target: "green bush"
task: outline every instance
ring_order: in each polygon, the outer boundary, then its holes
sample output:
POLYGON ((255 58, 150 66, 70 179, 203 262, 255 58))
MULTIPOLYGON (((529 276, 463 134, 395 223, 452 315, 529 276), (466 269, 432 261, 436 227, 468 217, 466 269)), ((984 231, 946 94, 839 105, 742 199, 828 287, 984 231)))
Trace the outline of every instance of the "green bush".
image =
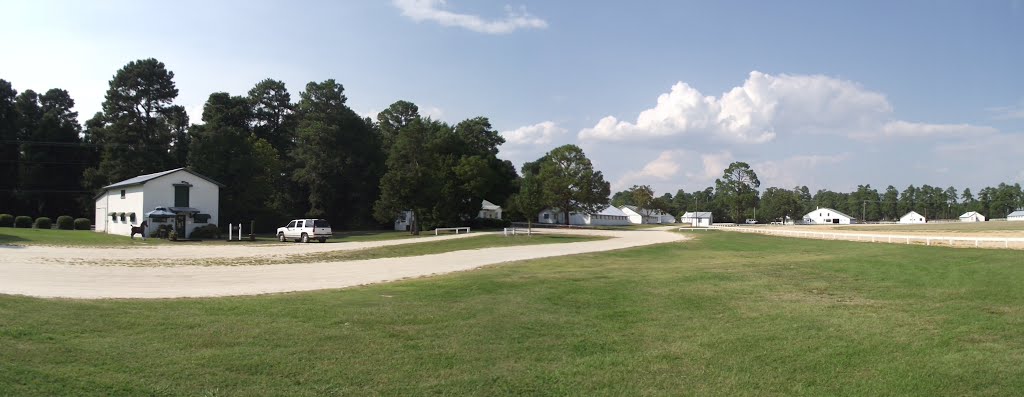
POLYGON ((14 227, 19 228, 32 228, 32 218, 27 216, 19 216, 15 218, 14 227))
POLYGON ((86 218, 78 218, 73 220, 74 230, 90 230, 92 224, 90 220, 86 218))
POLYGON ((14 225, 14 216, 10 214, 0 214, 0 227, 13 227, 14 225))
POLYGON ((189 237, 194 239, 209 238, 215 238, 219 239, 221 234, 219 228, 214 224, 207 224, 194 230, 189 237))
POLYGON ((59 216, 56 221, 58 229, 65 230, 74 230, 74 219, 70 216, 65 215, 63 216, 59 216))
POLYGON ((37 229, 52 229, 53 222, 50 218, 46 217, 38 217, 33 224, 33 227, 37 229))

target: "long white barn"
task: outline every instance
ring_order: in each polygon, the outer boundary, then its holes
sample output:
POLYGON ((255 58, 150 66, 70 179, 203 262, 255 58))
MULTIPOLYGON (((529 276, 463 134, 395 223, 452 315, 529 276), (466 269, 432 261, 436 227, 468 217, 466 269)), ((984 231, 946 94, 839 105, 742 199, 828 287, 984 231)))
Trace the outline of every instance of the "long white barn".
MULTIPOLYGON (((570 214, 569 223, 571 225, 608 226, 622 226, 631 224, 628 215, 619 209, 613 206, 608 206, 601 211, 594 214, 574 212, 570 214)), ((565 218, 562 212, 557 209, 549 208, 542 211, 538 216, 538 223, 553 224, 565 224, 565 218)))
POLYGON ((157 229, 160 225, 169 225, 176 230, 179 236, 188 237, 196 227, 219 223, 219 190, 223 185, 209 178, 184 168, 170 170, 138 176, 103 187, 95 199, 95 231, 100 232, 128 236, 133 226, 139 226, 143 221, 147 221, 146 236, 157 229))
POLYGON ((854 219, 850 216, 836 210, 829 208, 819 208, 804 215, 804 224, 851 224, 854 219))

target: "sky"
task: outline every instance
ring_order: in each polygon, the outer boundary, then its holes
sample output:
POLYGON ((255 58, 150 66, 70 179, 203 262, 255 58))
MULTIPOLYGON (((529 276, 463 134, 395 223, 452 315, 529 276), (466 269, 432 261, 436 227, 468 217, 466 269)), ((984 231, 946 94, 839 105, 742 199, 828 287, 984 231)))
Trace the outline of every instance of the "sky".
POLYGON ((771 186, 849 191, 864 183, 876 188, 928 185, 977 189, 1002 183, 1024 183, 1024 0, 952 1, 700 1, 535 1, 501 2, 461 0, 235 1, 0 1, 0 78, 10 81, 18 91, 60 88, 70 91, 82 122, 99 110, 111 76, 130 61, 153 57, 167 64, 180 91, 176 104, 185 106, 194 122, 200 121, 202 105, 211 93, 222 91, 241 96, 265 77, 285 81, 295 101, 307 82, 334 79, 344 85, 350 108, 370 118, 398 99, 417 103, 421 113, 450 123, 485 116, 506 139, 499 156, 521 165, 562 144, 579 144, 617 192, 636 184, 650 184, 659 195, 710 187, 732 161, 747 162, 761 179, 762 189, 771 186))

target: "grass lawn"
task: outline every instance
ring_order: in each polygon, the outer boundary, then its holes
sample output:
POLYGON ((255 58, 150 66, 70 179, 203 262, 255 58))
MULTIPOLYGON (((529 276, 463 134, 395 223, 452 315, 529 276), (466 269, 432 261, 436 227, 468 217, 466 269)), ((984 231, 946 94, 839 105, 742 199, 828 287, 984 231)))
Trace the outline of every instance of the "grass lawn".
POLYGON ((912 224, 899 225, 895 224, 885 225, 859 225, 835 227, 837 229, 847 231, 888 231, 911 232, 932 232, 955 233, 1020 233, 1024 234, 1024 222, 1016 221, 991 221, 987 222, 964 222, 912 224))
POLYGON ((1024 389, 1024 260, 1019 252, 794 239, 735 233, 691 232, 696 241, 516 263, 430 278, 341 290, 217 299, 73 301, 0 296, 0 395, 190 395, 231 396, 274 395, 576 395, 849 396, 910 395, 1015 396, 1024 389))
MULTIPOLYGON (((250 244, 255 243, 264 244, 277 243, 276 237, 271 234, 258 235, 255 242, 244 241, 238 242, 226 242, 226 235, 221 239, 214 239, 197 242, 172 242, 168 240, 150 238, 144 241, 138 235, 134 240, 124 236, 99 233, 92 231, 12 228, 2 227, 0 231, 0 244, 15 245, 91 246, 143 246, 161 244, 250 244)), ((406 232, 392 231, 336 231, 328 243, 363 241, 372 241, 414 238, 419 236, 413 236, 406 232)))

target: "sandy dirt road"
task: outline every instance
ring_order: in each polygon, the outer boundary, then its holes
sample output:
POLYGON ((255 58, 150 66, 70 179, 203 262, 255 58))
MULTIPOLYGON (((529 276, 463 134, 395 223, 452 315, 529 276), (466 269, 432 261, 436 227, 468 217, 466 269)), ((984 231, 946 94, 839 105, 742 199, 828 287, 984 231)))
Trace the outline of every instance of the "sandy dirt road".
POLYGON ((42 247, 0 247, 0 294, 13 294, 49 298, 101 299, 106 298, 169 298, 233 296, 340 288, 468 270, 506 262, 611 250, 685 240, 687 236, 669 231, 672 227, 636 231, 572 230, 544 230, 545 233, 586 234, 612 237, 604 240, 558 244, 490 248, 459 251, 424 256, 339 262, 305 263, 253 266, 188 266, 189 259, 204 258, 242 258, 265 255, 276 256, 326 251, 359 249, 466 237, 479 234, 437 237, 423 239, 331 244, 298 244, 254 246, 165 246, 125 249, 109 249, 42 247), (81 264, 105 259, 113 261, 140 257, 152 257, 181 260, 182 266, 138 267, 81 264))

